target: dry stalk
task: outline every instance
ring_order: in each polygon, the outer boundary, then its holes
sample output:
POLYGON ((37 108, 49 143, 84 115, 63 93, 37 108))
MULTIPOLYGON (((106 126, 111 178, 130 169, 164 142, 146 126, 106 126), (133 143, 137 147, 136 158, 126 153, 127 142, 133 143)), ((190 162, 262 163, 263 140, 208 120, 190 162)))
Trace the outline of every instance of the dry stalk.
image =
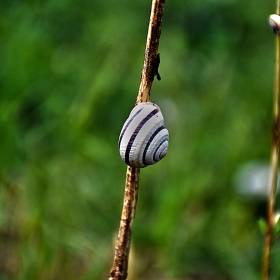
MULTIPOLYGON (((117 241, 115 247, 115 251, 113 265, 108 280, 125 280, 127 277, 128 263, 131 237, 133 220, 134 220, 135 216, 138 192, 140 169, 127 166, 126 178, 124 200, 120 224, 117 241)), ((154 77, 158 75, 159 58, 158 49, 161 31, 162 19, 164 8, 165 0, 153 0, 149 25, 145 54, 139 90, 137 95, 136 104, 150 100, 150 94, 154 77)))
MULTIPOLYGON (((264 253, 263 260, 263 265, 262 280, 268 280, 270 276, 271 256, 270 258, 273 241, 273 233, 275 210, 275 198, 277 185, 278 167, 279 140, 279 34, 276 34, 276 38, 275 55, 275 66, 274 89, 274 106, 273 112, 274 116, 273 121, 273 141, 271 161, 271 167, 272 177, 269 195, 268 202, 267 224, 264 253)), ((280 14, 280 0, 277 0, 276 14, 280 14)))

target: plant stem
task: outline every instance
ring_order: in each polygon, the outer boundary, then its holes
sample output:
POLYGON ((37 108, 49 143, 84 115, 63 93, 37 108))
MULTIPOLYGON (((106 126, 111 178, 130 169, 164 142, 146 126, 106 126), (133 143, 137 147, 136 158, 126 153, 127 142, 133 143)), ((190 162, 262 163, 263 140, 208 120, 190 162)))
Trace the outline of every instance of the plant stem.
POLYGON ((128 262, 129 253, 133 219, 134 219, 136 210, 136 204, 137 200, 140 170, 139 168, 133 168, 128 166, 126 176, 125 190, 123 207, 120 224, 117 242, 115 248, 115 253, 113 265, 109 277, 110 280, 122 280, 127 278, 128 262))
MULTIPOLYGON (((128 263, 133 221, 135 217, 139 183, 140 169, 127 166, 126 178, 124 200, 120 224, 117 241, 115 247, 115 251, 113 265, 108 280, 125 280, 127 277, 128 263)), ((164 8, 165 0, 153 0, 152 5, 149 27, 148 31, 146 47, 144 60, 139 90, 137 95, 136 104, 150 100, 150 94, 154 77, 158 72, 158 48, 161 31, 162 19, 164 8)))
MULTIPOLYGON (((280 35, 276 34, 275 58, 275 66, 274 89, 274 104, 273 134, 273 141, 271 163, 271 167, 272 177, 269 196, 268 201, 267 226, 265 242, 265 246, 263 264, 263 280, 268 280, 270 275, 270 268, 271 264, 270 258, 273 241, 273 234, 274 220, 275 212, 274 214, 275 202, 275 197, 277 185, 278 169, 278 164, 279 142, 279 36, 280 35)), ((280 12, 280 0, 277 0, 277 4, 276 13, 279 14, 280 12)))
POLYGON ((145 102, 150 100, 150 94, 154 77, 157 72, 158 62, 157 64, 158 58, 158 49, 161 32, 162 18, 163 16, 165 0, 153 0, 151 14, 146 46, 144 61, 141 78, 140 85, 137 98, 136 103, 137 104, 141 102, 145 102))

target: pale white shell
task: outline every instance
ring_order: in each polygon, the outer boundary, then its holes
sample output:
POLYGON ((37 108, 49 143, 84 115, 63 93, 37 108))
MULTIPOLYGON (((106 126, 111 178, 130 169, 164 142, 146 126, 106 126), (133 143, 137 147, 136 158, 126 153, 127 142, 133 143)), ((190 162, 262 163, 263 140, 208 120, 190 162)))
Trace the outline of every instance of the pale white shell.
POLYGON ((163 116, 160 109, 156 104, 149 102, 143 102, 135 106, 124 124, 120 134, 118 144, 121 157, 128 166, 140 168, 156 163, 166 155, 168 148, 169 133, 164 124, 163 116))
POLYGON ((276 14, 273 14, 269 16, 269 23, 274 33, 279 34, 280 34, 280 16, 276 14))

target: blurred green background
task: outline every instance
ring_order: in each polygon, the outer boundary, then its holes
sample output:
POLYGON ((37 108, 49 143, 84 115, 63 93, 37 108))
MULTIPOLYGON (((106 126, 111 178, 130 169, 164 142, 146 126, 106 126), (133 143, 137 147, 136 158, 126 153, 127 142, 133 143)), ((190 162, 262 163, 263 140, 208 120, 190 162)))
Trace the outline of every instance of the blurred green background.
MULTIPOLYGON (((54 0, 38 1, 1 0, 0 5, 0 197, 0 279, 39 280, 65 279, 70 280, 107 279, 112 263, 114 246, 123 200, 126 166, 120 159, 117 144, 121 128, 136 100, 142 67, 151 5, 151 1, 105 0, 100 1, 80 0, 54 0)), ((136 218, 133 229, 131 261, 129 279, 168 280, 217 280, 260 279, 264 236, 258 226, 258 220, 265 215, 266 205, 264 197, 252 191, 245 192, 248 176, 258 176, 250 171, 241 181, 238 176, 244 165, 260 162, 265 165, 270 161, 272 116, 274 53, 274 36, 268 25, 268 15, 275 12, 275 1, 209 0, 167 0, 159 49, 161 60, 159 71, 163 80, 154 82, 151 99, 161 107, 170 133, 169 154, 158 164, 141 170, 139 194, 136 218)), ((276 242, 273 253, 272 279, 279 279, 280 274, 278 250, 280 245, 276 242)))

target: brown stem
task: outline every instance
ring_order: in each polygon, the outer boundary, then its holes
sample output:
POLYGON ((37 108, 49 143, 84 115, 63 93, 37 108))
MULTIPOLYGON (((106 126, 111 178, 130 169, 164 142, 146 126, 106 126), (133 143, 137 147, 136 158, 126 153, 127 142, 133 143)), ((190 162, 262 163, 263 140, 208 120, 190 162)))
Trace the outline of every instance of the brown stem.
MULTIPOLYGON (((269 196, 268 201, 267 226, 265 241, 265 246, 263 260, 263 265, 262 280, 268 280, 270 275, 270 258, 273 241, 273 234, 274 220, 275 212, 274 214, 275 202, 275 197, 277 185, 278 165, 279 141, 279 36, 277 33, 276 38, 275 62, 274 101, 274 110, 273 133, 273 142, 271 163, 271 167, 272 177, 269 196)), ((280 8, 279 4, 280 0, 277 0, 277 6, 276 13, 279 14, 280 8)))
POLYGON ((128 167, 127 169, 125 190, 123 207, 118 236, 117 242, 115 248, 115 254, 113 266, 109 275, 109 279, 120 280, 127 278, 128 262, 129 253, 133 219, 134 219, 136 210, 136 205, 138 192, 139 178, 139 169, 128 167))
POLYGON ((145 102, 150 100, 150 94, 152 86, 153 81, 158 69, 157 70, 158 64, 158 51, 159 41, 161 33, 162 17, 163 16, 165 0, 153 0, 149 27, 146 46, 144 61, 141 78, 140 85, 137 98, 136 103, 137 104, 141 102, 145 102))
MULTIPOLYGON (((115 251, 113 265, 108 280, 125 280, 127 277, 128 263, 132 230, 132 224, 135 217, 139 183, 140 169, 128 166, 126 176, 125 191, 123 207, 121 219, 115 251)), ((161 31, 162 19, 164 8, 165 0, 153 0, 146 46, 145 55, 143 66, 141 79, 136 104, 150 100, 150 93, 154 77, 158 72, 158 66, 159 62, 158 49, 161 31)))

